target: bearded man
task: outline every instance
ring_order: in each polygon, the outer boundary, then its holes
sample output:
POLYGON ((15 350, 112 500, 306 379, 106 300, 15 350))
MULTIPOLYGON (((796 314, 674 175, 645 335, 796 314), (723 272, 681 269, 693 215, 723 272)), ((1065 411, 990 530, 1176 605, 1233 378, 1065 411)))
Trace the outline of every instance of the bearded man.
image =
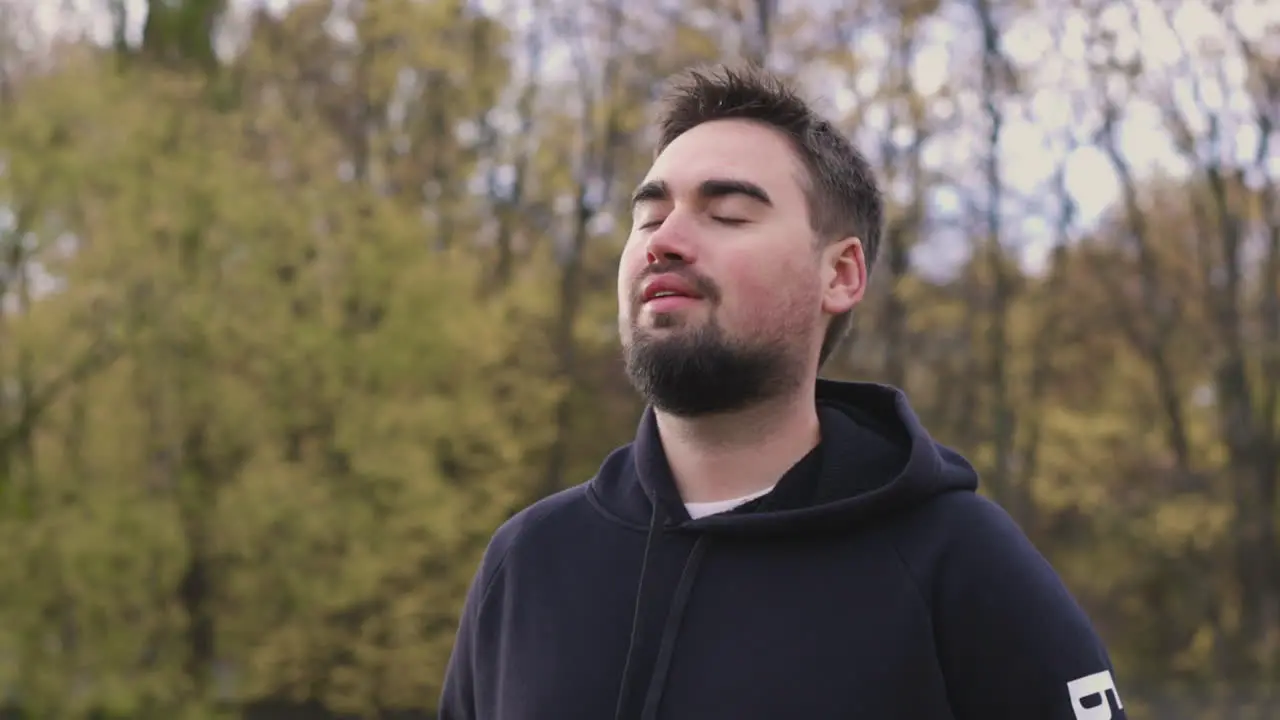
POLYGON ((647 404, 634 440, 609 455, 591 480, 534 503, 496 530, 467 597, 441 700, 441 720, 1102 720, 1125 717, 1108 652, 1053 570, 1001 507, 976 494, 977 474, 963 456, 933 441, 900 389, 875 384, 834 382, 817 377, 863 297, 881 239, 882 195, 865 158, 785 84, 759 69, 722 67, 676 77, 664 106, 655 161, 633 196, 633 226, 618 267, 619 326, 627 373, 647 404))

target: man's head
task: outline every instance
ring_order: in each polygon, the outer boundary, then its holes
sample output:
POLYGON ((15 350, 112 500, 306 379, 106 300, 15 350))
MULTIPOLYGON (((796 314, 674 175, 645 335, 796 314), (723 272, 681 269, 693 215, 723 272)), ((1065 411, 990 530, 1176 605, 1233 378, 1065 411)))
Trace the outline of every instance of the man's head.
POLYGON ((813 377, 847 331, 852 308, 861 300, 878 247, 883 213, 881 196, 869 164, 837 131, 780 81, 757 68, 719 68, 685 73, 672 83, 659 119, 660 138, 653 165, 634 195, 632 229, 618 269, 619 321, 628 374, 641 393, 660 410, 688 417, 733 411, 798 389, 813 377))

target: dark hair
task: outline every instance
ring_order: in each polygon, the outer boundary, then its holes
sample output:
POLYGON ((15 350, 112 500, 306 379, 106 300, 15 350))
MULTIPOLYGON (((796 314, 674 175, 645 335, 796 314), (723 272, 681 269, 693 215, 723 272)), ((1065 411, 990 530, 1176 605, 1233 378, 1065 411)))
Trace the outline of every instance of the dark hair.
MULTIPOLYGON (((863 155, 825 119, 816 114, 800 96, 777 77, 756 66, 745 64, 733 66, 722 65, 690 69, 674 77, 669 83, 658 119, 659 138, 656 153, 661 153, 674 139, 703 122, 726 119, 746 119, 768 125, 786 134, 808 173, 806 195, 811 226, 823 245, 853 235, 861 239, 868 275, 877 255, 883 220, 883 199, 871 166, 863 155)), ((825 334, 818 366, 822 365, 848 332, 852 318, 851 310, 833 318, 825 334)))

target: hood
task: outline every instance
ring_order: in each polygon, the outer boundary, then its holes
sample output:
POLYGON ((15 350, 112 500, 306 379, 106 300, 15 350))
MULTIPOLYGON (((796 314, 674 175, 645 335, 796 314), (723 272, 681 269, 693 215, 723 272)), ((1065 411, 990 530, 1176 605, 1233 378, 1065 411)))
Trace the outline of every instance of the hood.
POLYGON ((645 410, 634 442, 612 453, 588 486, 588 495, 601 511, 616 521, 648 533, 636 591, 636 605, 614 720, 656 720, 673 660, 685 610, 695 586, 703 559, 720 536, 807 535, 842 532, 916 506, 944 492, 977 490, 977 473, 960 455, 932 441, 900 390, 885 385, 819 380, 816 391, 821 440, 817 450, 798 464, 805 470, 787 473, 770 493, 731 512, 692 520, 681 501, 664 454, 652 408, 645 410), (678 568, 650 553, 664 535, 684 532, 697 535, 690 550, 678 568))
POLYGON ((924 428, 901 390, 883 384, 818 380, 816 394, 821 431, 818 473, 787 474, 771 493, 732 512, 691 520, 679 495, 662 447, 652 407, 645 409, 634 441, 610 454, 589 486, 600 508, 615 520, 647 531, 653 524, 713 535, 793 535, 848 529, 851 525, 904 510, 947 491, 975 491, 979 482, 973 467, 956 452, 935 442, 924 428))

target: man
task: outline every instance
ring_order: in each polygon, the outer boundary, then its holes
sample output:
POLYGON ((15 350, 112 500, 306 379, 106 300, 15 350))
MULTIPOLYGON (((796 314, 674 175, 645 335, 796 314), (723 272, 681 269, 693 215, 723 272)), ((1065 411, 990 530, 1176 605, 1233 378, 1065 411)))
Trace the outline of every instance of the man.
POLYGON ((633 442, 613 452, 590 481, 546 498, 517 514, 496 532, 468 594, 441 699, 442 720, 744 720, 784 718, 802 720, 1101 720, 1124 717, 1107 652, 1060 580, 1005 513, 976 493, 976 473, 960 455, 932 441, 900 391, 886 386, 818 380, 817 374, 863 296, 880 237, 883 204, 868 163, 784 84, 756 69, 686 73, 673 87, 660 120, 661 139, 653 166, 634 196, 634 223, 618 269, 619 322, 628 375, 649 403, 633 442))

